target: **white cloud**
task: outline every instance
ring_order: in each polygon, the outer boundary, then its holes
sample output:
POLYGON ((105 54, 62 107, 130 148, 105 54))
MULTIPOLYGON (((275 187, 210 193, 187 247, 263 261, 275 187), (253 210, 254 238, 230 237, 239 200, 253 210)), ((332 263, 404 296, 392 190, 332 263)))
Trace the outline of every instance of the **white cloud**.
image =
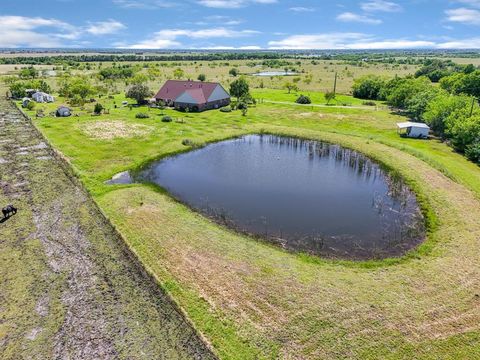
POLYGON ((434 48, 438 45, 435 42, 426 40, 392 39, 377 39, 370 35, 361 33, 326 33, 322 34, 293 35, 279 41, 270 41, 268 46, 272 49, 295 49, 299 50, 304 49, 368 49, 401 49, 424 48, 434 48))
POLYGON ((126 26, 120 22, 110 19, 111 20, 100 22, 90 23, 87 27, 85 31, 90 34, 98 36, 99 35, 113 34, 124 29, 126 29, 126 26))
POLYGON ((377 25, 382 23, 382 20, 377 19, 369 17, 369 16, 357 14, 350 12, 346 12, 337 16, 337 20, 344 22, 356 22, 370 24, 377 25))
POLYGON ((454 40, 446 42, 440 43, 437 47, 441 49, 480 49, 480 37, 476 37, 476 38, 465 39, 461 40, 454 40))
POLYGON ((276 41, 270 41, 268 44, 271 49, 342 49, 347 48, 348 44, 360 40, 365 39, 367 35, 360 33, 326 33, 322 34, 316 34, 294 35, 289 36, 282 40, 276 41))
POLYGON ((10 16, 0 16, 0 47, 8 48, 25 47, 36 47, 41 48, 58 47, 62 45, 61 39, 76 39, 79 35, 78 31, 72 26, 66 23, 56 19, 50 19, 38 17, 10 16), (39 32, 37 29, 50 29, 49 33, 39 32))
POLYGON ((235 9, 247 6, 251 4, 270 4, 277 3, 277 0, 197 0, 198 4, 208 7, 213 8, 235 9))
POLYGON ((360 42, 348 45, 347 49, 354 49, 358 50, 365 49, 375 49, 379 50, 388 49, 412 49, 432 48, 436 47, 436 43, 431 41, 415 40, 401 40, 388 40, 374 41, 360 42))
POLYGON ((363 10, 367 12, 397 12, 402 10, 402 7, 398 4, 394 2, 382 0, 371 0, 361 4, 362 11, 363 10))
POLYGON ((147 9, 164 8, 168 8, 177 6, 176 2, 171 1, 161 0, 113 0, 113 3, 123 8, 130 9, 147 9))
POLYGON ((178 48, 182 46, 182 43, 177 39, 182 37, 199 40, 199 39, 222 38, 236 38, 252 36, 259 33, 258 31, 250 30, 235 30, 222 27, 217 28, 201 29, 197 30, 181 29, 166 29, 156 32, 153 37, 132 45, 122 46, 122 47, 138 49, 163 49, 178 48))
POLYGON ((479 10, 463 8, 458 8, 456 9, 446 10, 447 20, 453 22, 457 22, 465 24, 476 25, 480 25, 480 12, 479 10))
POLYGON ((289 8, 290 11, 295 12, 314 12, 315 10, 314 8, 308 7, 303 7, 299 6, 301 7, 293 7, 289 8))
POLYGON ((99 36, 113 33, 126 27, 119 22, 114 20, 110 20, 102 22, 91 23, 85 26, 74 26, 58 19, 37 17, 13 16, 0 16, 0 47, 8 48, 27 47, 43 48, 70 47, 80 46, 85 44, 85 40, 80 39, 86 35, 94 35, 99 36), (68 40, 68 43, 63 42, 68 40))

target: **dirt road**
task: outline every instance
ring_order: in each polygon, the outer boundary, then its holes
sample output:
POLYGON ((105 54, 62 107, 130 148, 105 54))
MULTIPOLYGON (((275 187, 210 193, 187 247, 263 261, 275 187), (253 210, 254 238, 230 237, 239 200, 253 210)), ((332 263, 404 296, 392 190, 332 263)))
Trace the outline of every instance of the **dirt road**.
POLYGON ((0 208, 12 202, 18 209, 18 213, 0 224, 0 358, 5 359, 197 359, 215 358, 169 299, 138 265, 124 246, 123 241, 102 215, 97 207, 79 184, 69 173, 69 168, 57 158, 50 147, 32 125, 10 102, 0 99, 0 208))

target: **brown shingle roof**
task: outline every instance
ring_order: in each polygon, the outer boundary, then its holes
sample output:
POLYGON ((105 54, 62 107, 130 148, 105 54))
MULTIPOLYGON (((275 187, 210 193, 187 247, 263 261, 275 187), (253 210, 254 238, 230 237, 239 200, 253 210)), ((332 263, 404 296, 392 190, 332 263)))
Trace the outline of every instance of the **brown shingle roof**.
POLYGON ((219 84, 210 82, 188 81, 168 80, 162 87, 159 91, 154 97, 158 100, 174 100, 183 93, 188 90, 188 92, 199 104, 207 102, 208 99, 212 93, 219 84))

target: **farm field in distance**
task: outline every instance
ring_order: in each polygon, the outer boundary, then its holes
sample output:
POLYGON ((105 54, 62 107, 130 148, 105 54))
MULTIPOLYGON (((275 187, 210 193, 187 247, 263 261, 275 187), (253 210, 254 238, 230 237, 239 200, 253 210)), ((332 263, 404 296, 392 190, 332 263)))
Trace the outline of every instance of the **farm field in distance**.
MULTIPOLYGON (((161 288, 182 311, 219 359, 406 359, 478 359, 480 355, 480 167, 436 137, 424 140, 399 137, 395 123, 409 120, 404 112, 395 110, 382 100, 363 100, 351 96, 354 80, 371 73, 390 79, 412 75, 421 65, 362 61, 295 59, 285 58, 289 65, 262 66, 262 60, 80 62, 73 64, 38 65, 39 69, 57 71, 54 76, 40 76, 52 89, 55 103, 37 103, 33 109, 22 109, 22 99, 14 100, 53 147, 70 165, 73 172, 134 255, 161 288), (361 152, 395 175, 401 176, 416 194, 426 221, 427 237, 423 243, 402 257, 361 261, 326 259, 307 254, 290 252, 224 227, 175 200, 167 191, 149 184, 128 184, 108 185, 104 183, 120 172, 133 171, 154 160, 199 148, 206 144, 246 134, 274 134, 328 142, 361 152), (101 70, 114 66, 134 67, 136 72, 145 76, 144 84, 154 93, 181 68, 183 79, 195 79, 203 73, 208 81, 218 81, 228 90, 231 83, 244 74, 256 104, 249 104, 248 110, 189 112, 139 105, 125 95, 129 79, 100 79, 97 75, 101 70), (64 78, 84 76, 94 85, 106 88, 102 96, 91 95, 94 101, 77 104, 58 93, 64 78), (299 74, 282 78, 248 76, 260 71, 281 71, 288 66, 299 74), (53 115, 62 103, 72 109, 73 116, 62 118, 53 115), (312 104, 300 105, 295 102, 300 95, 308 95, 312 104), (334 84, 336 73, 337 77, 336 98, 330 101, 326 99, 334 84), (285 82, 295 82, 296 89, 286 90, 285 82), (104 107, 100 114, 93 115, 97 103, 104 107), (239 77, 228 74, 232 68, 238 69, 239 77)), ((14 77, 27 65, 0 64, 0 80, 4 80, 1 96, 7 91, 9 78, 14 77)), ((457 58, 452 54, 452 62, 480 65, 478 58, 457 58)), ((26 318, 25 309, 14 308, 19 317, 26 318)), ((14 224, 15 217, 0 226, 14 224)), ((33 297, 25 284, 26 297, 33 297)), ((1 344, 6 334, 0 330, 1 344)))

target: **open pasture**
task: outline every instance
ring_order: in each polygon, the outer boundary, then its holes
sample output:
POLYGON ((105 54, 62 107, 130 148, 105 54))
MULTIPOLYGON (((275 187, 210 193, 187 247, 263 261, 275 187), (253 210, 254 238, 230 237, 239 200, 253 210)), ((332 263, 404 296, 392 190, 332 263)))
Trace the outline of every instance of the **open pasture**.
MULTIPOLYGON (((384 109, 360 108, 324 108, 264 102, 250 108, 245 117, 238 111, 230 112, 181 113, 171 110, 121 107, 124 96, 120 94, 111 99, 99 99, 110 113, 92 117, 93 103, 73 110, 80 115, 67 118, 34 118, 34 122, 48 139, 68 160, 93 197, 125 238, 129 247, 183 309, 196 327, 212 345, 218 355, 223 359, 284 358, 296 359, 373 358, 457 358, 474 359, 479 357, 480 289, 479 253, 480 205, 480 169, 444 144, 436 140, 422 141, 399 138, 394 124, 405 119, 384 109), (187 138, 197 145, 255 132, 287 135, 336 143, 362 152, 404 178, 415 191, 424 211, 429 231, 426 241, 417 248, 401 258, 362 262, 326 260, 305 254, 294 254, 225 229, 174 200, 165 192, 148 185, 105 185, 105 181, 121 171, 136 169, 149 161, 191 149, 181 143, 187 138), (146 129, 144 133, 132 133, 128 136, 96 136, 86 130, 99 123, 109 123, 113 126, 102 127, 102 134, 116 134, 117 122, 121 127, 146 129), (146 119, 136 119, 135 114, 141 111, 151 115, 146 119), (160 122, 163 115, 171 115, 173 122, 160 122)), ((285 91, 263 89, 253 95, 280 102, 292 102, 293 95, 285 91)), ((57 104, 39 105, 48 114, 62 99, 57 104)), ((314 93, 314 102, 322 99, 322 94, 314 93)), ((229 79, 216 68, 219 78, 229 79)))

